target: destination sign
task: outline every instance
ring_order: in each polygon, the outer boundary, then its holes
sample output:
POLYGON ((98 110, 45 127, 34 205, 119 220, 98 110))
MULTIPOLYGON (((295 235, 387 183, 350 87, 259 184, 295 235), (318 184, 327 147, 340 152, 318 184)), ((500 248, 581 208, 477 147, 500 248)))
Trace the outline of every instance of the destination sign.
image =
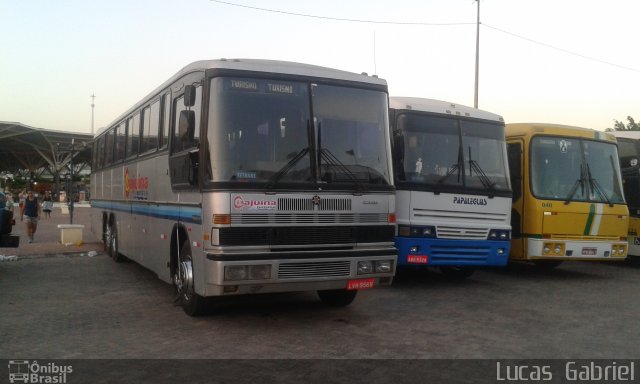
POLYGON ((259 80, 236 78, 232 78, 225 81, 225 89, 234 91, 258 93, 274 94, 295 95, 299 94, 298 89, 302 86, 298 83, 294 83, 274 81, 264 80, 259 80))

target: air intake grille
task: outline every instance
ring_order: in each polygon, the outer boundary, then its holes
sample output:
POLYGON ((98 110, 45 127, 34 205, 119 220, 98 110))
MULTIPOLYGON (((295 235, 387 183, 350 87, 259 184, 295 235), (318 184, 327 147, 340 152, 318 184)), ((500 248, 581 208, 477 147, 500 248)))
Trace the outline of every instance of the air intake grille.
POLYGON ((335 198, 320 198, 317 208, 314 205, 311 198, 278 198, 278 211, 312 211, 316 210, 321 211, 351 211, 351 199, 335 198))
POLYGON ((377 213, 279 213, 250 214, 246 213, 242 214, 231 214, 231 220, 232 224, 247 224, 251 225, 262 224, 311 224, 315 223, 319 224, 358 223, 388 223, 388 215, 377 213))
POLYGON ((484 240, 488 238, 489 229, 485 228, 467 228, 457 227, 437 226, 437 234, 438 238, 447 239, 469 239, 484 240))
POLYGON ((351 226, 275 227, 268 228, 262 227, 245 227, 223 228, 219 229, 219 245, 234 246, 251 245, 278 246, 301 245, 322 245, 387 242, 393 242, 395 230, 391 224, 384 226, 363 226, 355 227, 351 226))
POLYGON ((321 262, 299 263, 288 263, 280 264, 278 272, 278 279, 284 279, 313 278, 332 277, 346 277, 350 276, 350 261, 334 261, 332 262, 321 262))

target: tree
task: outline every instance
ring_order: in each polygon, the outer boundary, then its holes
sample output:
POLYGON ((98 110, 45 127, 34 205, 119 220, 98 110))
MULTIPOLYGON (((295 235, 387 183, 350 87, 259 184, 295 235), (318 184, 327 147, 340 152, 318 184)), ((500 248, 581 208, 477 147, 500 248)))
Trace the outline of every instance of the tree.
POLYGON ((614 128, 608 128, 607 131, 640 131, 640 125, 637 123, 635 121, 631 116, 627 116, 628 123, 625 125, 623 121, 613 120, 615 121, 614 128))

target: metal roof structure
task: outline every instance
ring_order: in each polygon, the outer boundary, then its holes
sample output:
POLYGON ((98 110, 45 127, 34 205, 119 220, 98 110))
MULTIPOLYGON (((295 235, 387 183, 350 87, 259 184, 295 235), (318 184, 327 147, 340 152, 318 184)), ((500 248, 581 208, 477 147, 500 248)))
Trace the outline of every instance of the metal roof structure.
POLYGON ((0 172, 18 173, 22 171, 28 171, 32 174, 41 174, 47 171, 54 177, 69 170, 69 166, 73 163, 74 175, 90 166, 93 135, 87 133, 67 132, 31 127, 20 123, 0 121, 0 172))

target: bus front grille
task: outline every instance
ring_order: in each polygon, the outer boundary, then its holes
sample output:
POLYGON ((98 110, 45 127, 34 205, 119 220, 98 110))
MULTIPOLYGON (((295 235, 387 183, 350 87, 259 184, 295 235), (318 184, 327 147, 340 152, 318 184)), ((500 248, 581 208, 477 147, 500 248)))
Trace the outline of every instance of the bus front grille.
POLYGON ((313 203, 312 198, 278 198, 278 211, 316 211, 314 210, 322 211, 351 211, 351 200, 343 198, 323 198, 318 200, 317 205, 313 203))
POLYGON ((412 211, 413 219, 422 221, 461 220, 468 223, 480 224, 483 223, 506 223, 508 215, 504 213, 484 212, 456 211, 433 209, 428 209, 414 208, 412 211))
POLYGON ((337 245, 342 244, 350 246, 363 243, 394 242, 395 229, 393 225, 375 225, 373 226, 336 226, 264 227, 235 227, 218 229, 219 245, 234 246, 249 246, 264 245, 276 248, 280 246, 315 245, 337 245))
POLYGON ((349 277, 351 270, 350 261, 332 261, 330 262, 286 263, 280 264, 278 271, 278 279, 320 278, 327 277, 349 277))
POLYGON ((278 224, 337 224, 378 223, 388 223, 388 214, 368 213, 302 213, 271 213, 249 214, 231 214, 231 223, 235 225, 278 224))
POLYGON ((479 240, 483 240, 487 239, 489 231, 487 228, 467 228, 459 227, 437 226, 437 237, 443 239, 458 239, 479 240))

